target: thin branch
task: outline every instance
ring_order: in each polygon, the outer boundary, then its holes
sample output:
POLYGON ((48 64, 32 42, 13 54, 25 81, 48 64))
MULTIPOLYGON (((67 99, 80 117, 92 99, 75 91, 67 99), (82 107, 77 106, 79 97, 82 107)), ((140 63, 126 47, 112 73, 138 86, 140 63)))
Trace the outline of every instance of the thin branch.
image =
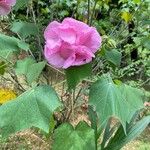
POLYGON ((89 25, 90 24, 91 27, 92 23, 95 12, 97 1, 98 0, 95 0, 95 1, 92 12, 90 21, 89 25))
POLYGON ((88 16, 87 20, 88 18, 87 22, 89 25, 90 21, 90 0, 88 0, 88 16))

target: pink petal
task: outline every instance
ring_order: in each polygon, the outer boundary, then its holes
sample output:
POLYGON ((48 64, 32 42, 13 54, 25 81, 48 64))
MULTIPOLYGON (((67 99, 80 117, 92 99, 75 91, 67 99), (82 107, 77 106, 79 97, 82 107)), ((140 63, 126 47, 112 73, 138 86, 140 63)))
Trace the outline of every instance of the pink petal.
POLYGON ((69 57, 75 53, 75 49, 74 46, 70 45, 66 43, 63 43, 61 46, 60 50, 60 54, 64 59, 68 59, 69 57))
POLYGON ((16 2, 16 0, 5 0, 7 2, 5 3, 11 6, 14 6, 16 2))
POLYGON ((76 58, 73 64, 71 65, 74 66, 79 66, 85 64, 86 64, 92 61, 92 57, 88 57, 81 55, 76 55, 76 58))
POLYGON ((68 26, 73 28, 76 32, 80 32, 87 29, 89 26, 86 24, 80 21, 76 20, 72 18, 65 18, 62 23, 64 25, 68 25, 68 26))
POLYGON ((60 30, 59 34, 60 38, 64 41, 71 44, 75 44, 76 40, 76 34, 74 30, 70 28, 68 28, 60 27, 59 30, 60 28, 59 32, 60 30))
POLYGON ((44 54, 46 58, 50 58, 48 57, 54 53, 58 52, 59 50, 59 48, 53 49, 50 48, 46 45, 45 44, 44 50, 44 54))
POLYGON ((86 47, 82 46, 78 46, 75 52, 75 60, 72 65, 73 66, 77 66, 85 64, 90 62, 91 60, 92 62, 92 58, 96 56, 86 47))
POLYGON ((0 15, 5 15, 9 14, 11 10, 11 6, 7 5, 4 3, 0 3, 0 15))
POLYGON ((64 63, 63 68, 65 69, 71 66, 72 66, 73 62, 74 64, 75 59, 75 55, 71 55, 64 63))
POLYGON ((50 49, 56 49, 60 47, 61 45, 61 40, 57 38, 51 38, 53 39, 48 39, 46 42, 47 47, 50 49))
POLYGON ((78 42, 78 43, 87 47, 94 53, 96 52, 101 45, 102 40, 99 34, 96 30, 95 28, 91 27, 91 30, 87 32, 85 32, 79 37, 78 42))
POLYGON ((45 56, 49 63, 50 64, 56 67, 57 68, 62 68, 64 64, 65 60, 61 57, 59 52, 55 53, 54 53, 48 56, 49 57, 45 56))
POLYGON ((44 32, 44 37, 46 40, 49 39, 56 39, 54 40, 59 39, 58 34, 58 28, 60 25, 61 24, 56 21, 54 21, 50 23, 47 27, 44 32))

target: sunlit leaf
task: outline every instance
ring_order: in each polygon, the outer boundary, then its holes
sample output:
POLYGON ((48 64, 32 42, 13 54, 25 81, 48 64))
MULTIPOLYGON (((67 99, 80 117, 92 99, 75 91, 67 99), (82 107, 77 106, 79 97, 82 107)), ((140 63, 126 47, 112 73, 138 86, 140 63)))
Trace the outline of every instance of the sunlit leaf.
POLYGON ((37 80, 42 71, 46 64, 46 62, 44 61, 36 63, 35 60, 30 57, 28 57, 22 60, 18 60, 15 67, 15 70, 18 75, 21 74, 25 75, 27 79, 28 84, 29 83, 31 83, 36 80, 37 80))
POLYGON ((23 38, 25 38, 31 35, 37 35, 38 34, 38 30, 37 26, 33 23, 21 22, 14 22, 12 26, 11 30, 19 35, 23 38))
POLYGON ((25 51, 29 50, 29 45, 26 43, 14 37, 12 37, 2 34, 0 34, 0 56, 2 55, 3 57, 7 57, 8 54, 13 52, 17 52, 21 50, 27 50, 25 51))
POLYGON ((121 17, 126 23, 130 22, 132 19, 132 15, 128 12, 122 12, 121 17))
POLYGON ((53 113, 61 104, 58 97, 56 93, 50 86, 44 85, 43 85, 27 91, 12 101, 8 102, 4 104, 0 107, 0 131, 3 136, 8 136, 11 134, 34 126, 46 132, 47 133, 49 133, 49 129, 50 119, 53 113))
POLYGON ((90 91, 89 104, 94 106, 98 115, 101 125, 104 121, 105 123, 111 116, 118 118, 122 124, 125 130, 126 126, 126 123, 130 121, 131 117, 135 111, 139 110, 139 109, 143 108, 142 103, 142 98, 140 93, 139 95, 139 91, 137 92, 134 88, 124 85, 115 85, 111 78, 108 76, 109 77, 103 76, 105 77, 101 77, 97 82, 92 85, 90 91))

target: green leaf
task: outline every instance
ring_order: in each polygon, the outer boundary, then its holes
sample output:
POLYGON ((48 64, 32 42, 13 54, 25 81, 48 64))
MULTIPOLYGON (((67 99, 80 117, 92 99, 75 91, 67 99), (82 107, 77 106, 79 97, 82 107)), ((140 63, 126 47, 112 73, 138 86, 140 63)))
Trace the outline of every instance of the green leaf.
POLYGON ((141 42, 142 45, 146 48, 150 50, 150 37, 144 37, 141 42))
POLYGON ((121 56, 122 58, 121 52, 117 51, 119 50, 113 49, 112 50, 106 51, 105 52, 105 58, 110 62, 116 66, 120 66, 121 60, 121 56))
POLYGON ((106 143, 111 136, 111 131, 110 133, 111 127, 111 119, 108 119, 106 126, 104 131, 103 138, 101 145, 102 150, 104 148, 106 143))
POLYGON ((128 90, 123 93, 122 90, 123 86, 115 85, 110 77, 109 77, 103 76, 105 77, 102 77, 95 83, 91 86, 89 98, 89 104, 94 106, 98 115, 101 125, 104 121, 105 122, 112 116, 118 118, 122 124, 125 130, 126 124, 126 122, 130 121, 131 115, 130 113, 132 113, 137 110, 142 108, 141 104, 142 98, 140 97, 138 97, 138 101, 141 101, 139 102, 135 102, 135 105, 133 101, 136 101, 137 96, 135 95, 138 93, 131 93, 134 91, 130 91, 129 87, 124 88, 124 90, 128 90), (132 94, 129 96, 125 95, 127 94, 132 94))
POLYGON ((123 84, 119 86, 119 89, 125 101, 126 99, 128 103, 129 113, 127 122, 129 123, 131 119, 137 110, 139 110, 143 108, 144 107, 143 103, 144 95, 143 91, 140 90, 136 88, 134 88, 125 84, 123 84))
POLYGON ((46 63, 47 62, 43 61, 41 62, 40 62, 33 64, 28 68, 28 72, 26 76, 27 76, 27 79, 28 83, 32 83, 33 81, 37 80, 39 76, 44 68, 46 64, 46 63))
POLYGON ((22 41, 14 37, 7 36, 2 34, 0 34, 0 56, 2 55, 4 57, 8 55, 8 54, 13 52, 20 51, 21 49, 23 50, 27 50, 25 51, 29 50, 29 45, 22 41))
POLYGON ((16 64, 15 70, 16 74, 20 75, 18 74, 24 74, 25 76, 28 72, 28 68, 33 64, 37 62, 36 61, 30 57, 28 57, 22 60, 18 60, 16 64))
POLYGON ((58 128, 55 130, 54 135, 54 142, 52 150, 95 150, 95 145, 94 130, 89 127, 86 122, 80 122, 75 128, 70 124, 66 123, 62 125, 58 128))
POLYGON ((144 25, 150 25, 150 20, 143 20, 142 23, 144 25))
POLYGON ((141 0, 133 0, 134 3, 137 4, 141 3, 141 0))
POLYGON ((146 116, 148 117, 145 117, 136 123, 132 126, 128 126, 127 129, 127 133, 125 136, 123 129, 121 125, 120 127, 117 132, 116 132, 114 136, 110 141, 107 146, 104 150, 119 150, 129 142, 133 140, 141 134, 148 125, 150 122, 150 116, 146 116))
POLYGON ((53 113, 61 104, 58 97, 56 93, 50 86, 44 85, 43 85, 27 91, 18 97, 16 99, 4 104, 0 107, 0 128, 1 134, 5 137, 9 136, 11 134, 32 127, 36 127, 46 132, 47 134, 49 131, 49 127, 50 119, 53 113))
POLYGON ((17 0, 16 3, 15 7, 14 5, 14 10, 16 10, 17 12, 17 10, 22 8, 26 6, 28 5, 26 4, 28 4, 30 0, 17 0))
POLYGON ((91 75, 92 70, 92 66, 90 62, 89 64, 87 64, 79 66, 71 67, 66 70, 66 76, 68 85, 68 89, 70 90, 75 88, 78 83, 85 78, 91 75))
POLYGON ((13 31, 15 33, 19 34, 22 38, 26 38, 31 35, 37 35, 38 34, 38 30, 37 26, 33 23, 21 22, 14 22, 12 26, 11 31, 13 31))
POLYGON ((96 113, 90 105, 88 108, 88 116, 91 123, 91 127, 94 131, 95 137, 95 146, 97 150, 97 141, 99 137, 97 134, 97 117, 96 113))
POLYGON ((15 69, 16 74, 22 74, 26 76, 27 80, 28 83, 32 83, 33 81, 37 80, 42 71, 46 64, 46 62, 44 61, 36 63, 35 60, 30 57, 28 57, 22 60, 18 60, 16 64, 15 69))

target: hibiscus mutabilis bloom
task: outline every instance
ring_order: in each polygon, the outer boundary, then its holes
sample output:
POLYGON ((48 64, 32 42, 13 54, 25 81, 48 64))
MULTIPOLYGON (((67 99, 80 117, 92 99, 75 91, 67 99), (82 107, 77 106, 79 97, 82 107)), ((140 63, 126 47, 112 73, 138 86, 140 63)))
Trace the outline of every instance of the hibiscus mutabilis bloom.
POLYGON ((45 57, 49 63, 50 64, 58 68, 63 68, 65 69, 71 66, 77 66, 85 64, 90 62, 95 55, 94 54, 99 48, 101 45, 101 37, 97 31, 95 27, 90 27, 86 24, 80 21, 78 21, 72 18, 65 18, 62 23, 60 23, 56 21, 51 22, 46 29, 44 33, 44 37, 46 41, 44 52, 45 57))
POLYGON ((11 7, 15 5, 16 1, 17 0, 0 0, 0 15, 6 15, 10 13, 11 9, 11 7))

